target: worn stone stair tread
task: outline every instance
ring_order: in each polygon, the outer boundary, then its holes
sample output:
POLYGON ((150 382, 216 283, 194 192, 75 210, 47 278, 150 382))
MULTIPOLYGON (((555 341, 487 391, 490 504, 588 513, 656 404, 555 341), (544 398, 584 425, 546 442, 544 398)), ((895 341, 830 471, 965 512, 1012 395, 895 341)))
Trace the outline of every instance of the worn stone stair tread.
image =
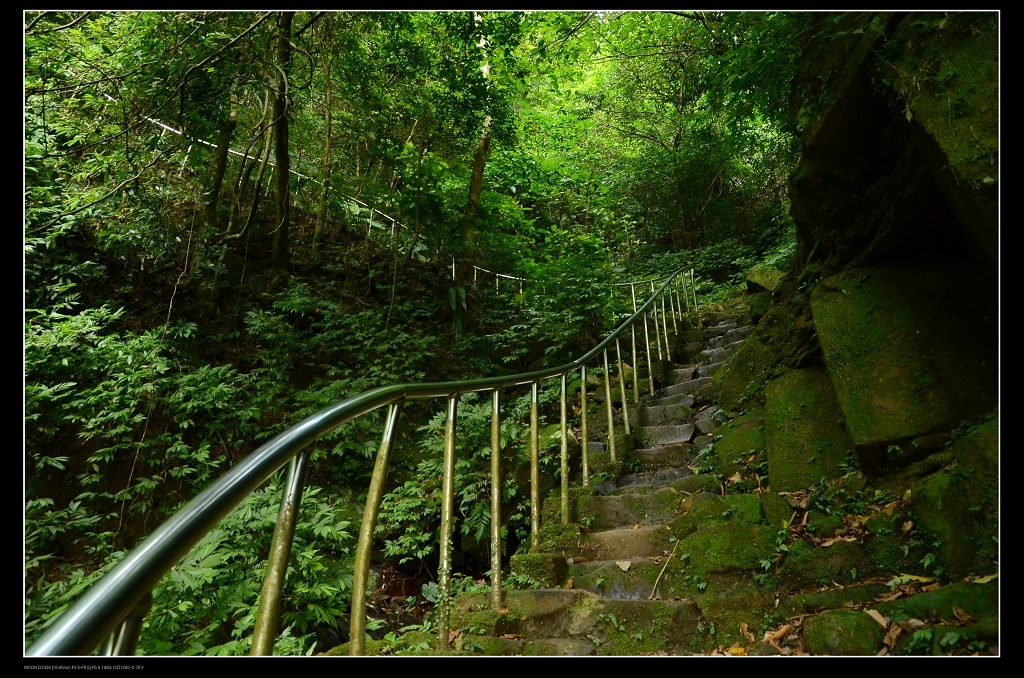
POLYGON ((709 386, 713 383, 711 378, 706 377, 704 378, 699 378, 666 387, 662 390, 662 397, 684 394, 693 395, 704 386, 709 386))
POLYGON ((676 425, 667 425, 645 426, 638 427, 637 435, 640 440, 646 440, 651 447, 671 445, 691 442, 695 429, 694 424, 678 424, 676 425))
POLYGON ((660 407, 674 405, 684 405, 691 408, 695 402, 695 400, 692 395, 684 393, 665 397, 656 398, 652 397, 643 404, 650 407, 660 407))
POLYGON ((679 503, 677 492, 669 487, 663 487, 653 492, 646 493, 617 491, 617 493, 604 496, 593 496, 583 499, 583 504, 592 521, 590 529, 605 530, 638 525, 647 525, 663 523, 671 519, 675 514, 679 503))
POLYGON ((641 427, 668 425, 674 425, 689 422, 696 413, 691 407, 681 404, 653 406, 646 406, 639 409, 638 418, 641 427))
POLYGON ((637 528, 621 528, 594 532, 583 535, 583 540, 593 559, 611 560, 638 557, 659 556, 662 552, 671 547, 670 541, 671 533, 665 526, 642 525, 637 528))
POLYGON ((657 488, 669 485, 678 480, 692 473, 686 466, 661 469, 654 471, 622 475, 617 482, 617 486, 621 488, 634 487, 657 488))
POLYGON ((675 444, 635 450, 634 453, 638 460, 642 471, 650 472, 668 468, 682 468, 687 466, 693 458, 695 453, 692 443, 679 443, 675 444))

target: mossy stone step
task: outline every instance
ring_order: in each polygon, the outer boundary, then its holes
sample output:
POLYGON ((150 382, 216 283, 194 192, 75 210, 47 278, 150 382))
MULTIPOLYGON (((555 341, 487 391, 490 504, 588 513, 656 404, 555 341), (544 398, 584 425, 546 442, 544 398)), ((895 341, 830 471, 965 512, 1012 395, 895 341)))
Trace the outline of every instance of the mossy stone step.
POLYGON ((691 408, 695 403, 695 399, 690 394, 682 393, 666 397, 649 398, 641 402, 647 407, 659 407, 675 405, 683 405, 691 408))
POLYGON ((653 447, 658 446, 673 445, 690 442, 693 437, 695 428, 693 424, 679 424, 675 425, 642 426, 637 428, 636 439, 646 441, 649 446, 653 447))
POLYGON ((639 408, 638 415, 638 422, 641 427, 672 425, 690 422, 696 413, 693 408, 683 404, 660 406, 644 406, 639 408))
POLYGON ((712 379, 709 377, 704 377, 669 386, 663 389, 662 393, 662 397, 673 396, 684 394, 693 395, 695 398, 701 390, 712 385, 712 379))
POLYGON ((579 555, 590 560, 612 560, 659 556, 671 547, 671 531, 665 526, 642 526, 635 528, 621 528, 585 534, 580 539, 579 555))
POLYGON ((674 514, 679 502, 679 494, 671 488, 660 488, 660 490, 646 494, 633 492, 606 496, 580 496, 575 501, 576 515, 588 517, 590 521, 589 528, 603 530, 627 526, 657 524, 669 520, 674 514))
POLYGON ((647 487, 656 489, 663 486, 671 485, 681 479, 692 474, 688 467, 680 467, 660 469, 654 471, 623 475, 616 482, 617 487, 622 489, 647 487))
POLYGON ((663 469, 676 468, 686 468, 695 454, 693 444, 685 442, 651 448, 646 448, 634 450, 633 454, 637 460, 642 471, 655 472, 663 469))

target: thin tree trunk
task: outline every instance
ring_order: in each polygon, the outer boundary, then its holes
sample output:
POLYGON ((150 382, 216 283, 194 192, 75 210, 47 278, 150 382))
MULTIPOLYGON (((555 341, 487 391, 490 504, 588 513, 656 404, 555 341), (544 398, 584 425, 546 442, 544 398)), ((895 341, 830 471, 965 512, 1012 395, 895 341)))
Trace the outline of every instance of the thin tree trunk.
POLYGON ((492 132, 491 127, 491 119, 488 115, 484 123, 474 162, 463 228, 463 237, 462 258, 459 279, 464 282, 472 279, 472 268, 477 256, 477 229, 479 206, 482 190, 484 170, 492 132))
POLYGON ((321 30, 321 45, 325 82, 325 133, 323 171, 321 189, 314 231, 313 244, 314 254, 318 251, 323 229, 327 218, 327 198, 330 185, 330 178, 332 167, 331 151, 332 147, 332 115, 330 59, 325 44, 324 32, 321 30))
POLYGON ((277 58, 278 74, 276 78, 274 113, 275 153, 277 182, 276 205, 276 224, 272 248, 271 263, 272 267, 286 271, 289 264, 289 199, 288 190, 289 186, 288 109, 288 84, 287 75, 291 49, 291 28, 294 12, 281 12, 279 20, 279 29, 277 58))

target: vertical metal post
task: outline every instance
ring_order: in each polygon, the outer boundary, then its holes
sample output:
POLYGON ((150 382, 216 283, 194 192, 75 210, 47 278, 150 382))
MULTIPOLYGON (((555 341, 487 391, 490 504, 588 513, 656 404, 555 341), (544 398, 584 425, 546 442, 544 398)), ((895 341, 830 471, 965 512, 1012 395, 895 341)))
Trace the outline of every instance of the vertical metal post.
POLYGON ((501 491, 500 446, 499 392, 496 388, 492 393, 491 452, 491 590, 491 607, 496 610, 502 608, 501 575, 501 491))
POLYGON ((699 321, 699 314, 698 303, 695 288, 694 271, 695 270, 691 269, 690 274, 690 284, 691 292, 693 296, 693 303, 695 315, 699 321))
MULTIPOLYGON (((655 298, 652 304, 653 315, 656 334, 656 340, 658 348, 658 353, 659 361, 664 360, 662 349, 661 335, 659 326, 657 308, 657 299, 655 298)), ((651 287, 652 297, 653 298, 655 294, 655 290, 653 281, 650 282, 651 287)))
POLYGON ((648 323, 647 318, 647 314, 645 311, 643 315, 644 323, 645 346, 648 364, 649 389, 652 396, 655 394, 653 375, 653 369, 652 358, 650 348, 648 323))
POLYGON ((567 384, 567 374, 563 373, 560 380, 560 422, 561 444, 560 464, 561 486, 561 503, 562 525, 569 524, 569 489, 567 413, 567 398, 566 394, 567 384))
POLYGON ((278 518, 276 522, 261 593, 250 652, 250 656, 266 656, 272 654, 280 613, 282 593, 307 470, 310 453, 307 449, 290 460, 286 477, 278 518))
POLYGON ((631 340, 632 362, 633 367, 632 374, 633 381, 634 401, 635 404, 639 404, 640 399, 638 381, 638 369, 636 343, 636 336, 635 321, 630 325, 631 333, 631 340))
POLYGON ((618 375, 622 404, 622 412, 624 423, 625 434, 629 436, 631 432, 630 427, 626 392, 625 387, 622 363, 619 337, 617 335, 616 340, 616 354, 618 365, 618 375))
POLYGON ((452 534, 453 533, 455 452, 457 406, 460 394, 456 393, 449 396, 447 406, 447 416, 444 439, 441 518, 438 578, 439 592, 437 610, 439 649, 447 650, 449 646, 449 630, 452 601, 450 588, 451 578, 452 534))
POLYGON ((583 486, 589 486, 589 469, 588 458, 589 446, 587 402, 586 365, 581 366, 581 438, 583 486))
POLYGON ((674 280, 674 283, 673 287, 675 292, 676 298, 676 302, 681 322, 686 316, 684 315, 683 306, 680 296, 680 280, 683 275, 677 275, 674 280))
POLYGON ((678 336, 677 313, 672 294, 672 286, 671 281, 665 293, 667 294, 669 303, 671 317, 673 321, 673 331, 674 335, 678 336))
POLYGON ((365 505, 358 538, 353 577, 350 624, 350 635, 349 652, 350 656, 362 656, 365 652, 366 624, 366 595, 372 548, 373 536, 384 491, 389 462, 389 458, 397 432, 397 426, 404 400, 399 400, 389 404, 380 446, 377 454, 365 505))
POLYGON ((609 445, 610 459, 613 464, 616 460, 616 452, 612 400, 610 382, 608 353, 606 348, 603 352, 604 360, 604 374, 607 416, 607 424, 609 445))
POLYGON ((111 634, 106 641, 100 654, 107 656, 131 656, 135 654, 141 634, 144 619, 151 609, 152 603, 152 593, 149 592, 136 604, 125 619, 111 634))
POLYGON ((682 293, 686 303, 687 315, 688 318, 691 322, 691 330, 692 328, 692 313, 689 292, 688 294, 686 279, 686 275, 685 271, 680 276, 680 284, 682 287, 682 293))
POLYGON ((530 413, 531 424, 530 439, 530 460, 531 468, 530 472, 531 482, 531 523, 530 546, 531 552, 537 552, 539 547, 540 513, 539 478, 539 418, 538 395, 538 382, 532 382, 530 413))
POLYGON ((666 360, 671 361, 668 332, 667 327, 665 305, 665 295, 663 292, 661 296, 662 312, 662 318, 663 334, 665 345, 665 352, 666 360))

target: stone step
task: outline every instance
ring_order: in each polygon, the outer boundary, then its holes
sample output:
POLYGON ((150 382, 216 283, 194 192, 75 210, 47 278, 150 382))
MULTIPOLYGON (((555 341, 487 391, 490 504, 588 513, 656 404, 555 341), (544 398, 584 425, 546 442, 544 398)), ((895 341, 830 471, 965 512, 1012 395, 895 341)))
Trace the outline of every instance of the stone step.
POLYGON ((636 430, 636 440, 645 442, 645 446, 652 447, 691 442, 695 428, 693 424, 677 424, 671 425, 639 426, 636 430))
POLYGON ((734 349, 728 348, 718 348, 716 349, 706 349, 697 355, 700 363, 707 364, 722 363, 734 354, 734 349))
POLYGON ((677 384, 664 388, 661 393, 661 397, 673 396, 683 394, 693 395, 696 396, 703 389, 711 386, 713 380, 708 377, 704 377, 677 384))
POLYGON ((655 471, 643 472, 632 474, 625 474, 618 479, 616 484, 618 488, 649 488, 656 489, 663 486, 669 485, 693 473, 685 466, 678 467, 659 469, 655 471))
POLYGON ((669 373, 671 383, 678 383, 689 380, 694 378, 698 366, 684 366, 672 369, 669 373))
POLYGON ((593 561, 569 565, 569 577, 573 580, 573 589, 580 589, 612 599, 621 600, 644 600, 649 598, 666 555, 655 558, 634 558, 621 560, 593 561))
POLYGON ((690 422, 696 412, 689 406, 679 404, 678 405, 656 406, 647 406, 639 408, 638 419, 640 427, 675 425, 690 422))
POLYGON ((680 443, 672 445, 667 445, 651 448, 634 449, 633 453, 638 460, 642 471, 653 472, 665 469, 686 468, 696 452, 692 443, 680 443))
POLYGON ((659 651, 686 654, 692 638, 703 620, 698 606, 690 599, 672 600, 619 599, 598 595, 582 589, 536 589, 505 592, 505 611, 496 614, 488 610, 487 593, 459 594, 455 599, 452 614, 452 628, 472 627, 491 636, 513 635, 522 640, 522 654, 537 654, 566 652, 585 654, 591 653, 605 655, 634 655, 659 651), (657 629, 652 628, 652 620, 657 620, 657 629))
POLYGON ((724 334, 709 339, 704 346, 707 348, 720 348, 724 347, 728 344, 744 340, 753 332, 756 326, 751 325, 731 329, 724 334))
POLYGON ((675 395, 657 398, 649 397, 642 401, 647 407, 660 407, 672 405, 683 405, 691 408, 695 403, 695 399, 690 395, 686 393, 681 393, 675 395))
POLYGON ((606 530, 585 534, 581 540, 579 555, 591 560, 616 560, 657 556, 672 546, 670 542, 671 532, 666 526, 642 525, 638 528, 623 528, 606 530))
POLYGON ((643 525, 661 524, 671 519, 675 514, 681 499, 680 495, 670 487, 662 487, 650 493, 642 494, 625 488, 607 496, 583 496, 576 501, 577 515, 588 517, 588 530, 606 530, 623 527, 632 527, 638 524, 643 525))

